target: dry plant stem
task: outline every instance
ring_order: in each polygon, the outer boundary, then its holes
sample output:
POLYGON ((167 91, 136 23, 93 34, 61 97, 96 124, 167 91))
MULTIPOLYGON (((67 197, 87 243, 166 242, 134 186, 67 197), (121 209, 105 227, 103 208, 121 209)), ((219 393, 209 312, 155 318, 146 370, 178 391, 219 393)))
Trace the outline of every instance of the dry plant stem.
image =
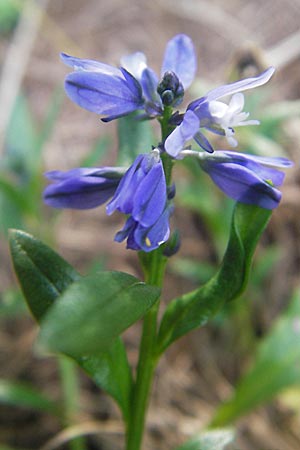
POLYGON ((12 40, 4 63, 2 69, 2 73, 0 81, 0 151, 4 144, 5 134, 22 81, 41 21, 43 17, 43 12, 46 8, 49 0, 27 0, 24 4, 20 3, 23 7, 22 14, 12 40))

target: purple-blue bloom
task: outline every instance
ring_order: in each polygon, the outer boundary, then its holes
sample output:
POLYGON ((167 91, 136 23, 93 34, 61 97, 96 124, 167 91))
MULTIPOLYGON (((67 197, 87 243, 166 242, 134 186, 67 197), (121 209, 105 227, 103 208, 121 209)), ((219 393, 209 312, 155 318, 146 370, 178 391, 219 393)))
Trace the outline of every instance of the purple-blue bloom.
POLYGON ((43 196, 44 202, 48 205, 57 208, 88 209, 96 207, 103 204, 113 196, 124 173, 124 168, 106 167, 100 168, 77 168, 65 172, 59 171, 50 171, 45 174, 47 178, 55 182, 46 187, 43 196))
POLYGON ((226 136, 228 143, 235 148, 237 141, 233 138, 235 126, 256 125, 260 122, 256 120, 247 120, 249 113, 243 112, 244 102, 244 95, 240 92, 260 86, 268 82, 274 72, 275 68, 271 67, 255 77, 245 79, 226 85, 221 86, 210 91, 204 96, 190 103, 182 119, 179 116, 179 125, 168 137, 165 142, 165 148, 168 154, 176 158, 189 140, 193 138, 203 149, 209 152, 213 152, 213 148, 200 129, 203 128, 217 134, 226 136), (228 104, 218 100, 226 96, 232 96, 228 104))
POLYGON ((218 150, 211 154, 203 153, 198 153, 200 164, 204 171, 208 173, 216 185, 227 195, 237 201, 244 203, 256 205, 268 209, 273 209, 277 207, 281 199, 281 192, 276 188, 283 183, 285 174, 278 169, 290 168, 294 164, 286 158, 276 157, 264 157, 227 151, 218 150))
POLYGON ((58 208, 89 209, 102 205, 112 197, 106 208, 109 215, 116 210, 128 216, 124 228, 116 234, 115 241, 120 242, 127 238, 127 248, 149 252, 157 248, 169 238, 170 231, 169 224, 169 218, 172 212, 172 206, 169 201, 175 194, 174 188, 168 191, 159 149, 155 149, 151 153, 139 155, 129 169, 109 167, 95 168, 76 168, 66 172, 56 171, 46 172, 47 178, 54 182, 44 189, 44 201, 47 205, 58 208))
POLYGON ((120 242, 127 238, 127 248, 149 252, 157 248, 168 239, 170 233, 169 224, 169 219, 172 209, 168 201, 167 190, 165 176, 163 167, 158 149, 151 152, 152 153, 139 155, 123 177, 116 191, 114 196, 106 208, 108 214, 112 214, 116 210, 125 214, 129 215, 124 227, 121 231, 116 234, 115 240, 120 242))
MULTIPOLYGON (((163 111, 163 105, 162 96, 158 94, 159 78, 152 69, 148 67, 145 55, 141 51, 121 58, 121 69, 92 60, 82 59, 62 54, 62 61, 76 70, 67 76, 65 82, 65 88, 69 97, 80 106, 103 116, 103 121, 109 121, 138 110, 144 109, 146 116, 153 117, 161 115, 163 111)), ((161 74, 162 80, 166 73, 172 73, 179 81, 181 88, 180 93, 182 99, 183 91, 192 83, 196 70, 196 58, 193 44, 190 38, 184 34, 180 34, 171 39, 167 45, 163 61, 161 74)), ((174 104, 179 104, 175 93, 174 104)))

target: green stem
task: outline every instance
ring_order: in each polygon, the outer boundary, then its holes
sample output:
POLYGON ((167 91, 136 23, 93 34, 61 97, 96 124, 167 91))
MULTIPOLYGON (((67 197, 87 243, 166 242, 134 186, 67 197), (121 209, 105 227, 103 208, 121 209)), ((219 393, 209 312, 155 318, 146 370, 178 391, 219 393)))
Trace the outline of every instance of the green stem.
MULTIPOLYGON (((74 425, 74 418, 78 410, 79 396, 79 392, 77 376, 77 371, 74 363, 66 357, 59 357, 59 363, 61 382, 62 389, 63 393, 64 407, 64 421, 66 426, 74 425)), ((79 437, 72 440, 69 443, 70 450, 86 450, 85 441, 83 437, 79 437)))
MULTIPOLYGON (((139 352, 139 357, 136 374, 136 381, 133 388, 132 397, 132 401, 126 434, 126 450, 140 450, 145 426, 146 412, 148 408, 149 398, 155 368, 158 362, 156 345, 157 335, 157 317, 159 309, 159 300, 150 310, 144 318, 142 335, 139 352)), ((145 281, 151 285, 162 287, 167 259, 163 254, 161 247, 154 251, 149 253, 140 252, 139 256, 145 275, 145 281)), ((162 142, 173 131, 174 127, 168 123, 172 113, 172 107, 165 107, 163 116, 160 121, 162 134, 162 142)), ((172 159, 166 154, 161 155, 165 174, 167 187, 171 184, 171 178, 173 163, 172 159)))
MULTIPOLYGON (((140 345, 138 367, 137 365, 136 381, 133 392, 131 411, 127 432, 127 437, 126 450, 140 450, 143 436, 147 407, 148 407, 150 390, 157 361, 156 356, 156 342, 157 320, 157 315, 159 307, 159 302, 157 302, 146 315, 144 319, 142 336, 140 345)), ((166 263, 166 258, 162 255, 161 248, 149 254, 139 254, 145 271, 145 279, 149 284, 161 287, 166 263)))
MULTIPOLYGON (((160 120, 162 139, 163 143, 170 133, 174 130, 175 126, 171 125, 170 126, 169 120, 171 116, 173 111, 172 107, 165 107, 163 116, 160 120)), ((173 161, 171 157, 165 153, 162 153, 161 157, 163 163, 167 186, 171 185, 171 177, 172 175, 173 161)))

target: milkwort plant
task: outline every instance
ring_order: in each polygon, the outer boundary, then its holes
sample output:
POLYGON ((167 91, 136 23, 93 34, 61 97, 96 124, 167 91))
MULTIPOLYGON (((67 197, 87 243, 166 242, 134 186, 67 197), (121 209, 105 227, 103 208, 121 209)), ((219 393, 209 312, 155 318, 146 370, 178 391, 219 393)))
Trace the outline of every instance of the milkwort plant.
POLYGON ((210 132, 224 137, 225 146, 236 147, 238 143, 234 132, 238 126, 258 125, 258 120, 250 119, 244 109, 244 91, 261 86, 269 81, 275 70, 271 67, 255 77, 243 79, 211 90, 206 95, 191 102, 182 113, 178 109, 196 73, 196 58, 193 43, 187 35, 179 34, 169 41, 166 47, 160 77, 148 66, 146 56, 140 52, 123 57, 119 68, 92 60, 82 59, 62 54, 62 61, 74 70, 65 79, 65 90, 70 99, 82 107, 101 116, 105 123, 135 112, 136 120, 157 120, 161 127, 161 138, 135 158, 130 167, 86 167, 72 169, 66 172, 52 171, 45 174, 51 182, 44 191, 44 200, 47 205, 57 208, 89 209, 105 204, 108 216, 116 211, 125 215, 124 227, 115 234, 115 242, 126 241, 127 248, 136 251, 144 274, 144 282, 123 272, 104 272, 84 277, 52 250, 28 234, 14 229, 11 233, 11 250, 15 269, 28 305, 41 327, 39 342, 43 348, 64 354, 75 360, 97 384, 116 400, 124 417, 126 450, 137 450, 141 448, 147 409, 153 376, 160 357, 173 342, 191 330, 203 325, 226 303, 237 297, 246 285, 254 250, 274 208, 278 206, 281 199, 280 187, 284 178, 283 170, 293 165, 287 158, 257 156, 232 150, 214 149, 209 139, 210 132), (168 260, 179 248, 178 234, 170 230, 170 219, 174 209, 175 185, 172 176, 172 168, 184 158, 192 158, 224 193, 236 201, 226 251, 221 265, 216 274, 205 284, 169 302, 159 322, 160 295, 168 260), (143 322, 138 363, 135 371, 129 366, 125 347, 121 337, 122 332, 142 318, 143 322))

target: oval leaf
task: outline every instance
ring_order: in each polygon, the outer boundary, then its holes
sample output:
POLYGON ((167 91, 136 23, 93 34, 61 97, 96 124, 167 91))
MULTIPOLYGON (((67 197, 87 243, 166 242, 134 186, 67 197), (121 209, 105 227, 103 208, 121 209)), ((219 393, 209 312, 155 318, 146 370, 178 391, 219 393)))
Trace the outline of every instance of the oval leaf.
POLYGON ((75 359, 84 371, 92 378, 96 385, 103 389, 115 399, 121 408, 125 420, 128 420, 131 397, 132 385, 132 376, 125 349, 122 341, 119 337, 112 344, 108 351, 102 353, 96 356, 79 358, 75 359))
POLYGON ((202 325, 219 310, 224 303, 232 300, 242 293, 247 282, 253 254, 258 240, 264 229, 271 215, 270 211, 256 206, 237 203, 233 213, 230 236, 226 252, 221 266, 216 275, 203 286, 179 298, 173 300, 168 306, 163 317, 159 332, 158 347, 158 352, 162 353, 171 343, 191 330, 196 328, 202 325))
POLYGON ((54 251, 39 240, 29 234, 19 230, 10 230, 10 248, 15 271, 19 280, 23 293, 29 308, 37 321, 39 321, 61 293, 72 283, 80 278, 80 275, 62 258, 54 251))
MULTIPOLYGON (((29 234, 19 230, 10 230, 10 241, 11 251, 14 267, 27 303, 35 319, 40 322, 48 310, 56 301, 60 301, 60 295, 76 280, 82 278, 64 259, 43 243, 29 234)), ((117 340, 108 351, 88 358, 73 358, 81 367, 95 382, 99 386, 111 395, 118 403, 126 419, 128 411, 132 382, 131 370, 127 360, 126 350, 121 340, 117 340)))
POLYGON ((147 285, 129 274, 118 272, 103 272, 96 275, 91 275, 72 284, 49 311, 43 320, 40 338, 40 343, 49 350, 62 352, 76 357, 89 356, 108 350, 114 340, 126 329, 142 317, 159 298, 160 290, 155 287, 147 285))

